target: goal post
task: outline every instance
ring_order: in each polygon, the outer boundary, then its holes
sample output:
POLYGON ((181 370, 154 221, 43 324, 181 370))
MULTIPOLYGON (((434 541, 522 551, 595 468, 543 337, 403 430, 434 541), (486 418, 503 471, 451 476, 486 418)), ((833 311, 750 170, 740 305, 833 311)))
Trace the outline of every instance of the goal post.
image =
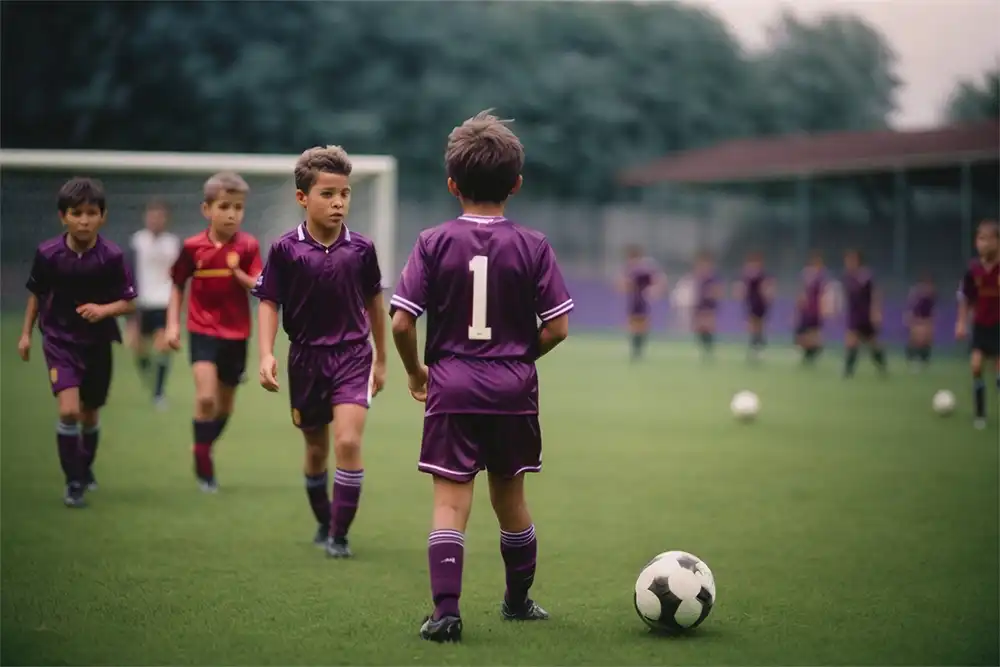
MULTIPOLYGON (((260 238, 264 247, 303 219, 301 210, 295 202, 293 172, 298 155, 17 149, 0 149, 4 260, 17 262, 24 251, 30 254, 39 240, 54 235, 52 226, 44 223, 54 217, 56 191, 63 181, 74 176, 92 176, 103 180, 107 191, 109 214, 107 235, 121 244, 142 225, 142 209, 152 198, 168 202, 172 211, 172 226, 178 235, 188 235, 204 224, 199 211, 202 183, 209 175, 221 171, 235 171, 247 179, 251 187, 244 227, 260 238)), ((374 239, 386 286, 395 279, 397 218, 397 162, 392 156, 351 155, 353 194, 348 226, 374 239)))

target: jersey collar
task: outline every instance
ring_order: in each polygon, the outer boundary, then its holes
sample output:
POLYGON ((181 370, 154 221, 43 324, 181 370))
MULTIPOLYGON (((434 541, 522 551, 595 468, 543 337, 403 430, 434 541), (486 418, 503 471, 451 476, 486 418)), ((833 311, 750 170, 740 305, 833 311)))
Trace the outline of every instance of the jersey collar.
POLYGON ((503 222, 507 220, 505 216, 486 216, 470 214, 463 214, 457 219, 465 221, 473 222, 480 225, 489 225, 500 222, 503 222))
MULTIPOLYGON (((307 243, 311 245, 325 249, 327 248, 313 238, 308 232, 306 228, 305 221, 297 227, 297 237, 298 241, 307 243)), ((350 243, 351 239, 351 233, 346 223, 342 223, 342 230, 340 235, 330 247, 334 247, 341 243, 350 243)))

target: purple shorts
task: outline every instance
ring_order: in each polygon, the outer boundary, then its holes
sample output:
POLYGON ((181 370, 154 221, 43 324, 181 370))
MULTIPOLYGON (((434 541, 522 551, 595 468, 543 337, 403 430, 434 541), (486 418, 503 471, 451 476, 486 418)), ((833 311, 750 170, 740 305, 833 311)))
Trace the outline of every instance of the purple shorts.
POLYGON ((329 424, 333 419, 333 407, 342 404, 355 404, 367 408, 370 404, 370 382, 373 360, 373 352, 368 341, 333 347, 292 345, 289 350, 288 367, 289 389, 293 424, 301 429, 310 430, 329 424))
POLYGON ((417 468, 421 471, 457 482, 470 482, 480 470, 509 479, 526 472, 540 472, 542 464, 542 442, 538 416, 534 414, 513 415, 505 414, 459 414, 439 413, 425 416, 420 457, 417 468))
POLYGON ((85 409, 96 409, 102 407, 106 402, 109 391, 112 374, 112 354, 110 342, 82 345, 78 345, 43 337, 43 351, 54 396, 67 389, 79 387, 81 404, 85 409))

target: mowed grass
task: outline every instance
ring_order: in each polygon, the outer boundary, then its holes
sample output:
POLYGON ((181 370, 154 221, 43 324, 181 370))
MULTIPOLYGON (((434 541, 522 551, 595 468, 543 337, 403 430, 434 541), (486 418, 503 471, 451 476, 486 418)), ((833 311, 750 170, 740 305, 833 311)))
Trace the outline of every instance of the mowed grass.
POLYGON ((251 381, 241 391, 234 420, 216 450, 222 493, 205 497, 194 488, 190 457, 190 381, 183 357, 175 363, 169 413, 153 412, 125 350, 120 351, 96 469, 102 486, 85 512, 64 510, 54 437, 55 414, 38 341, 30 365, 16 359, 17 321, 5 318, 2 345, 2 660, 4 664, 487 664, 549 665, 752 664, 998 664, 998 442, 995 415, 985 433, 971 430, 966 371, 958 361, 941 361, 925 376, 895 375, 882 382, 864 361, 854 382, 843 382, 832 354, 814 371, 800 370, 790 349, 775 349, 763 369, 747 368, 740 347, 722 347, 715 365, 703 366, 688 343, 653 343, 645 365, 628 366, 622 341, 578 336, 541 363, 546 472, 530 478, 529 493, 541 545, 535 596, 554 615, 548 624, 503 623, 497 614, 504 583, 497 528, 482 487, 468 533, 463 598, 467 640, 460 646, 438 646, 417 639, 418 623, 430 607, 425 545, 430 515, 431 481, 414 470, 420 435, 421 409, 408 398, 401 369, 392 363, 388 389, 372 409, 366 439, 366 481, 352 541, 357 557, 350 562, 328 561, 310 542, 314 527, 302 487, 300 437, 290 423, 286 395, 268 395, 251 381), (705 625, 689 637, 666 639, 650 636, 632 609, 632 585, 639 570, 656 552, 686 549, 707 560, 718 578, 718 604, 705 625), (760 393, 764 408, 758 423, 741 426, 728 417, 729 398, 744 387, 760 393), (958 414, 940 419, 929 410, 934 390, 947 387, 960 397, 958 414))

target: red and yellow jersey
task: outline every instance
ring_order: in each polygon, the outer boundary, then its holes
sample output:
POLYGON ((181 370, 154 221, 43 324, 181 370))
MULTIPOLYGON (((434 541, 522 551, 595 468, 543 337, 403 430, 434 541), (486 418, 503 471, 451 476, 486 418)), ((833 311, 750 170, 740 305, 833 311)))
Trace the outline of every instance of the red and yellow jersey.
POLYGON ((989 267, 984 266, 981 261, 974 259, 964 277, 961 288, 961 293, 967 303, 974 311, 974 323, 979 326, 997 326, 1000 322, 1000 262, 989 267))

